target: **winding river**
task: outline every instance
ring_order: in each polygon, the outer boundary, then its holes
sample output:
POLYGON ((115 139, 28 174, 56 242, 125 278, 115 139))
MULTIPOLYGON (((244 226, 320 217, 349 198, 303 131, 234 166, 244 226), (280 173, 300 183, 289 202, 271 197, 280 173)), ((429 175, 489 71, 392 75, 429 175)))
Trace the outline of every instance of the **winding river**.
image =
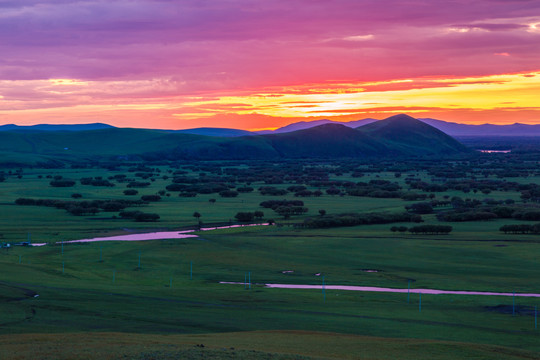
MULTIPOLYGON (((464 291, 463 291, 428 289, 423 289, 419 288, 415 289, 407 289, 378 287, 358 286, 334 285, 325 285, 324 290, 342 290, 351 291, 374 292, 397 293, 413 293, 439 295, 469 295, 492 296, 540 297, 540 294, 536 293, 518 293, 496 292, 464 291)), ((270 288, 299 289, 311 289, 322 290, 322 285, 309 285, 287 284, 273 284, 269 283, 264 285, 265 287, 270 288)), ((222 284, 229 284, 244 285, 244 283, 238 282, 219 282, 222 284)))
POLYGON ((139 233, 105 237, 100 237, 85 239, 62 241, 64 242, 56 242, 59 244, 98 242, 109 241, 144 241, 153 240, 174 239, 195 238, 199 237, 193 233, 197 231, 210 231, 214 230, 236 228, 256 226, 266 226, 270 224, 266 223, 262 223, 260 224, 234 225, 218 227, 208 227, 197 230, 172 231, 162 232, 139 233))

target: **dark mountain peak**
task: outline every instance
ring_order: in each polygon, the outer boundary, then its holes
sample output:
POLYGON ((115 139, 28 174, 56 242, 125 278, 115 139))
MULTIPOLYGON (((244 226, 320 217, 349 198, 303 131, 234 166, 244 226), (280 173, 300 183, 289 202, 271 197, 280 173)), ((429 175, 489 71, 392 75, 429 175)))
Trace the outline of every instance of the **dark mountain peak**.
POLYGON ((399 114, 391 116, 383 120, 387 121, 400 122, 406 122, 404 121, 410 122, 414 122, 418 121, 417 119, 409 115, 405 114, 401 113, 403 114, 399 114))
POLYGON ((417 119, 406 114, 398 114, 379 121, 380 125, 389 126, 393 126, 414 127, 425 127, 425 124, 417 119))
POLYGON ((440 132, 439 130, 417 119, 405 114, 399 114, 363 126, 356 129, 365 132, 387 133, 386 134, 392 133, 398 136, 413 132, 431 131, 440 132))
POLYGON ((436 128, 410 116, 405 114, 400 114, 357 128, 356 130, 372 137, 390 142, 404 153, 408 151, 433 155, 440 154, 452 154, 469 151, 465 146, 436 128))
POLYGON ((329 123, 305 129, 291 132, 274 134, 262 135, 259 137, 269 140, 274 148, 281 157, 288 158, 320 158, 359 157, 374 156, 385 152, 386 147, 368 136, 356 130, 341 124, 329 123))

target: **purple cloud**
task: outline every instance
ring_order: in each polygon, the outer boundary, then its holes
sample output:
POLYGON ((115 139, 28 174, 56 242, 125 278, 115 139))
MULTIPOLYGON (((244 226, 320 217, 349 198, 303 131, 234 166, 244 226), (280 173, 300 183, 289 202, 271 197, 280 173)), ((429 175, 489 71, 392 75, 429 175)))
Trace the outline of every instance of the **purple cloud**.
POLYGON ((530 31, 530 24, 540 23, 540 1, 488 0, 469 1, 397 0, 336 0, 332 1, 282 0, 263 2, 243 0, 182 0, 178 1, 156 0, 19 0, 0 3, 0 80, 30 80, 56 78, 120 81, 158 80, 168 82, 167 86, 159 88, 143 88, 138 96, 200 95, 244 91, 259 91, 263 88, 330 81, 375 81, 413 77, 449 75, 464 76, 538 70, 540 31, 530 31), (505 53, 512 56, 492 56, 505 53))

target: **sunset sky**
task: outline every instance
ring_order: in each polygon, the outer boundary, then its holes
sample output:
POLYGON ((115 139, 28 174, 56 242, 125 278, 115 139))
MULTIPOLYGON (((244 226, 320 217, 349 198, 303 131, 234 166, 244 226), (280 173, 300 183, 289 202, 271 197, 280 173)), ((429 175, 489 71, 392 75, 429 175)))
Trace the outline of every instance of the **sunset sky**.
POLYGON ((279 127, 295 121, 327 118, 342 121, 356 120, 369 117, 380 119, 398 113, 464 123, 540 123, 540 0, 273 0, 269 1, 247 0, 0 0, 0 124, 81 123, 102 122, 121 127, 176 129, 199 127, 223 127, 253 130, 279 127))

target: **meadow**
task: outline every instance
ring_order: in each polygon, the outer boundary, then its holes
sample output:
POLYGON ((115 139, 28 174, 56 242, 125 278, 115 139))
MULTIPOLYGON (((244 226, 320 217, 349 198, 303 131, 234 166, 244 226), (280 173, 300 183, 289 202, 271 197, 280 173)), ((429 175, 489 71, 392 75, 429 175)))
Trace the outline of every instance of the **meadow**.
MULTIPOLYGON (((255 191, 228 198, 213 193, 181 198, 175 193, 136 209, 159 214, 159 222, 137 222, 119 217, 117 212, 101 212, 92 216, 75 216, 53 207, 15 205, 15 200, 21 197, 72 200, 73 192, 82 195, 81 200, 125 199, 125 184, 118 183, 113 187, 98 187, 79 184, 80 177, 108 177, 127 173, 125 169, 35 169, 13 170, 0 185, 0 241, 11 244, 29 239, 34 243, 49 243, 41 247, 19 246, 0 249, 0 359, 113 359, 125 357, 136 359, 214 358, 277 359, 397 359, 450 359, 463 358, 496 359, 540 359, 539 331, 535 326, 535 311, 540 299, 523 297, 397 294, 327 290, 274 289, 263 286, 267 283, 308 284, 324 284, 412 288, 538 293, 540 239, 534 234, 504 234, 498 230, 503 224, 524 223, 511 219, 451 223, 453 230, 449 235, 418 235, 390 232, 390 226, 411 226, 407 223, 312 229, 293 226, 308 217, 320 217, 319 209, 324 209, 328 215, 349 212, 401 212, 410 200, 327 195, 302 199, 309 211, 286 219, 269 209, 260 208, 261 201, 277 198, 294 199, 293 193, 279 197, 262 195, 256 190, 263 182, 250 183, 255 191), (235 223, 236 212, 263 210, 263 222, 274 219, 275 225, 197 232, 198 238, 133 242, 102 242, 60 245, 61 241, 138 232, 198 229, 198 221, 192 214, 199 211, 203 225, 235 223), (74 187, 60 188, 48 185, 54 175, 78 181, 74 187), (220 284, 221 281, 243 283, 249 274, 252 286, 220 284)), ((332 180, 357 181, 388 180, 406 187, 407 172, 398 178, 393 171, 368 173, 360 180, 348 173, 330 175, 332 180)), ((464 193, 450 189, 435 196, 521 200, 519 192, 501 191, 464 193)), ((172 180, 157 175, 147 188, 142 188, 134 198, 161 192, 172 180)), ((411 175, 428 181, 430 176, 424 171, 409 171, 411 175)), ((426 224, 439 223, 434 214, 422 215, 426 224)), ((538 183, 538 175, 533 173, 519 182, 538 183)), ((168 168, 160 165, 160 175, 168 174, 168 168)), ((285 190, 291 183, 271 185, 285 190)), ((201 170, 190 170, 187 176, 196 176, 201 170)))

